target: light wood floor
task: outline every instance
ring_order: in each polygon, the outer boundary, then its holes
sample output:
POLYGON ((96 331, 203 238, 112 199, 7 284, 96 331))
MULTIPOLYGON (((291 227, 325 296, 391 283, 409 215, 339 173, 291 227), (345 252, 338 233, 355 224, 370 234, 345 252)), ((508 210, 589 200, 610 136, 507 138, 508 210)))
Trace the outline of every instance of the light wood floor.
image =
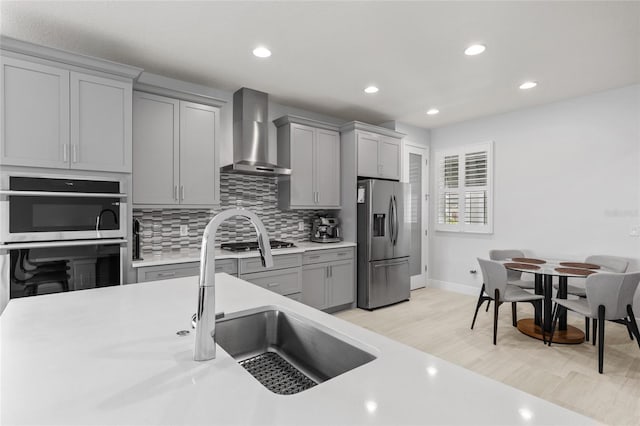
MULTIPOLYGON (((337 316, 398 341, 577 412, 584 414, 609 425, 640 425, 640 349, 635 341, 631 341, 624 326, 606 322, 604 375, 597 373, 597 347, 587 343, 576 345, 554 345, 547 347, 539 341, 524 335, 511 325, 511 305, 501 305, 497 346, 492 345, 492 309, 486 314, 483 308, 479 313, 474 330, 469 330, 477 298, 437 289, 421 289, 412 292, 410 301, 371 312, 359 309, 338 312, 337 316)), ((532 317, 533 309, 530 304, 519 304, 518 318, 532 317)), ((568 322, 583 330, 584 320, 580 317, 570 317, 568 322)))

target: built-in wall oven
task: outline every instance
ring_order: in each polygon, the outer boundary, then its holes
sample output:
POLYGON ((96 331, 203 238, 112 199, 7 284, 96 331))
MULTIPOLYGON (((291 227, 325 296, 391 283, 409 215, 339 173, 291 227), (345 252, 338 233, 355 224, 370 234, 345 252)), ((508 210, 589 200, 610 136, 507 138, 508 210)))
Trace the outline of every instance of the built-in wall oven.
POLYGON ((122 284, 124 254, 122 249, 126 243, 127 227, 126 195, 124 189, 124 181, 115 179, 48 176, 34 176, 22 173, 2 173, 0 177, 0 277, 4 299, 122 284))

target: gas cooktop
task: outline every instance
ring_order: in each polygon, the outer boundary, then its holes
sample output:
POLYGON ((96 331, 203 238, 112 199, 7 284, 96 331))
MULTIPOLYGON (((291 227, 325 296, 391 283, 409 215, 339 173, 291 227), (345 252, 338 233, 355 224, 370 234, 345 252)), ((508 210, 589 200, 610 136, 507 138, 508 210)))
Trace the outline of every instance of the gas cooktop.
MULTIPOLYGON (((221 243, 221 249, 236 252, 249 251, 258 249, 258 244, 256 240, 252 242, 221 243)), ((287 248, 292 248, 296 247, 292 242, 288 242, 277 240, 269 240, 270 245, 272 249, 287 248)))

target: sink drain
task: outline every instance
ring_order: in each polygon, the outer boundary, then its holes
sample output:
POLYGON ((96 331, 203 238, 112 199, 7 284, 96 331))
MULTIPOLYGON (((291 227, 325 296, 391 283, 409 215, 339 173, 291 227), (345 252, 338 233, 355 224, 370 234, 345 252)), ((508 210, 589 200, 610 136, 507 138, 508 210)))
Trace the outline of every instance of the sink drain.
POLYGON ((283 395, 297 394, 318 384, 302 373, 291 364, 275 352, 267 352, 240 362, 243 367, 262 384, 272 392, 283 395))

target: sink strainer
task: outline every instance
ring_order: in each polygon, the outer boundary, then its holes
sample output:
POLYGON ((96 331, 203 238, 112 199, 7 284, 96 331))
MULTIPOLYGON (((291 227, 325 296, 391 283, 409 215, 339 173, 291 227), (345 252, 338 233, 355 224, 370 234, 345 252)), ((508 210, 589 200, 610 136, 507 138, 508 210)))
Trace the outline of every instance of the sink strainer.
POLYGON ((262 384, 271 391, 278 394, 287 395, 298 393, 315 386, 317 383, 302 373, 291 364, 275 352, 267 352, 239 362, 243 367, 262 384))

